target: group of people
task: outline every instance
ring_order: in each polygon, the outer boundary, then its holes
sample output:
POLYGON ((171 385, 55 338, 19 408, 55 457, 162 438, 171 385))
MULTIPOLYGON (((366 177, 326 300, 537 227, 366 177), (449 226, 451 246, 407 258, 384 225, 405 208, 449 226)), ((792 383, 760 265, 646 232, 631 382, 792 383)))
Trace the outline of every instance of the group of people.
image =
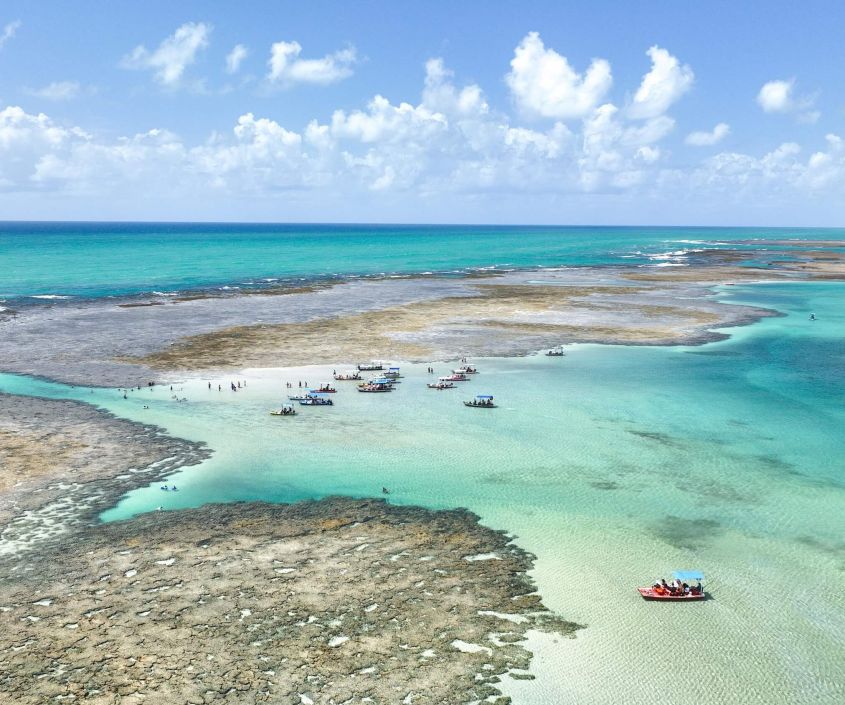
POLYGON ((652 586, 655 594, 663 596, 701 595, 703 589, 699 580, 695 586, 691 586, 675 578, 671 583, 667 583, 665 579, 661 578, 660 580, 655 582, 652 586))
POLYGON ((490 407, 494 406, 493 399, 477 399, 466 403, 472 406, 490 407))

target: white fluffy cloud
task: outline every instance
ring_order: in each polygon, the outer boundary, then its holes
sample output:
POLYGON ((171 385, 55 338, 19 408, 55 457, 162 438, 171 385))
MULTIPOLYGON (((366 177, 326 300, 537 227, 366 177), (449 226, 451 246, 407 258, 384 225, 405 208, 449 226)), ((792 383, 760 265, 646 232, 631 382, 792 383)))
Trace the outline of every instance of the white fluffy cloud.
MULTIPOLYGON (((0 193, 28 193, 46 203, 70 193, 72 202, 145 204, 173 203, 176 211, 187 203, 245 203, 283 204, 295 201, 341 201, 347 204, 383 203, 372 198, 415 204, 418 211, 451 199, 495 207, 506 199, 581 199, 598 205, 604 197, 628 198, 632 202, 678 202, 710 196, 744 203, 787 202, 789 194, 800 204, 816 194, 833 203, 845 190, 845 148, 840 138, 829 134, 825 148, 808 155, 790 141, 762 156, 723 151, 695 165, 672 169, 664 141, 676 124, 665 112, 632 119, 629 110, 606 102, 586 112, 580 121, 567 124, 560 118, 544 129, 534 129, 491 107, 480 85, 460 85, 440 58, 427 61, 419 100, 398 102, 378 94, 360 109, 336 110, 324 120, 311 120, 302 128, 283 125, 271 117, 246 112, 230 127, 200 143, 189 143, 164 128, 118 139, 104 138, 14 106, 0 110, 0 193)), ((688 144, 716 144, 729 130, 722 122, 711 130, 687 136, 688 144)))
POLYGON ((582 117, 589 113, 606 94, 612 83, 610 63, 603 59, 594 59, 583 75, 576 72, 570 65, 566 57, 551 49, 547 49, 537 32, 532 32, 525 36, 516 48, 506 80, 517 106, 526 114, 549 118, 566 119, 582 117))
POLYGON ((711 131, 695 131, 688 134, 685 139, 685 143, 692 146, 712 146, 723 140, 730 132, 730 126, 725 123, 718 123, 711 131))
POLYGON ((672 55, 666 50, 655 45, 648 49, 647 53, 653 62, 649 72, 644 75, 641 83, 628 109, 628 114, 634 118, 652 118, 662 114, 685 93, 691 88, 694 80, 694 73, 688 65, 681 65, 677 58, 672 55))
POLYGON ((793 113, 797 121, 807 123, 816 123, 822 113, 814 109, 816 95, 795 96, 795 79, 789 80, 776 80, 770 81, 763 85, 757 95, 757 102, 766 113, 793 113))
POLYGON ((236 44, 226 57, 226 72, 229 74, 234 74, 239 71, 242 63, 249 53, 246 47, 241 44, 236 44))
POLYGON ((164 86, 174 87, 179 84, 187 67, 195 62, 198 53, 207 47, 212 28, 210 24, 189 22, 182 25, 171 35, 162 41, 154 51, 150 51, 143 45, 138 46, 123 58, 121 64, 124 68, 153 70, 156 81, 164 86))
POLYGON ((794 86, 794 80, 774 80, 768 82, 762 86, 757 96, 757 102, 765 112, 786 112, 792 109, 793 105, 792 95, 794 86))
POLYGON ((0 34, 0 50, 4 47, 6 43, 14 37, 18 29, 22 26, 22 22, 19 19, 6 24, 0 34))
POLYGON ((280 41, 271 45, 271 56, 268 62, 269 70, 267 78, 272 82, 285 84, 300 83, 308 83, 325 85, 339 81, 352 75, 352 68, 357 61, 357 55, 354 47, 349 47, 317 59, 301 59, 302 46, 296 41, 280 41))
POLYGON ((51 83, 37 90, 30 91, 31 94, 48 100, 57 101, 61 101, 70 100, 77 97, 82 92, 82 87, 77 81, 61 81, 51 83))

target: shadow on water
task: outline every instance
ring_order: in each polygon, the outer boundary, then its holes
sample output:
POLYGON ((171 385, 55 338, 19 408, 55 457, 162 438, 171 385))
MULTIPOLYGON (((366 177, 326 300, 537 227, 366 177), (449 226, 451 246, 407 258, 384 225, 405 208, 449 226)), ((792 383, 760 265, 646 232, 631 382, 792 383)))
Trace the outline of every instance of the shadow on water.
POLYGON ((610 491, 620 489, 620 485, 616 482, 612 481, 594 481, 589 483, 592 487, 596 489, 610 491))
POLYGON ((667 447, 681 447, 682 443, 677 439, 665 433, 656 431, 643 431, 627 429, 627 432, 642 438, 653 441, 667 447))
POLYGON ((723 527, 720 522, 709 519, 690 519, 673 515, 667 515, 664 519, 653 525, 656 537, 665 542, 679 549, 695 550, 700 548, 708 542, 714 535, 723 532, 723 527))

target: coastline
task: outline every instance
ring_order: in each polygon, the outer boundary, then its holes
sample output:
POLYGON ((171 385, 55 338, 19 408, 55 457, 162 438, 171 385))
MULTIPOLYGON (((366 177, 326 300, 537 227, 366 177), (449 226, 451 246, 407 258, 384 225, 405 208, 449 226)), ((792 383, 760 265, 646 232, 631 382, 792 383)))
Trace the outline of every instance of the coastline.
POLYGON ((347 364, 373 358, 425 361, 448 359, 456 355, 511 357, 568 342, 650 345, 702 344, 722 338, 714 329, 750 323, 773 314, 772 310, 721 304, 714 295, 714 286, 740 282, 845 280, 845 257, 836 251, 808 250, 801 259, 764 267, 755 264, 767 251, 704 250, 694 262, 670 253, 659 265, 562 267, 500 272, 486 271, 460 276, 405 275, 401 277, 364 278, 271 291, 228 292, 221 297, 201 294, 180 299, 65 301, 24 309, 0 321, 0 366, 6 371, 85 386, 130 387, 169 379, 174 372, 302 365, 314 363, 347 364))
POLYGON ((27 557, 51 545, 61 545, 69 541, 84 527, 96 524, 100 513, 111 506, 129 491, 167 477, 178 470, 201 462, 211 454, 206 445, 169 436, 158 426, 125 420, 109 412, 78 401, 48 399, 0 393, 0 527, 0 568, 5 572, 32 570, 27 557))
MULTIPOLYGON (((454 359, 455 350, 464 351, 461 345, 472 346, 467 354, 475 358, 483 348, 479 343, 492 339, 499 349, 510 347, 513 357, 524 354, 526 345, 534 345, 534 349, 545 346, 535 345, 538 340, 560 342, 564 331, 562 319, 547 322, 550 316, 564 315, 569 316, 576 312, 581 325, 575 325, 576 334, 585 335, 600 317, 616 316, 617 326, 605 329, 595 342, 606 344, 612 342, 609 334, 618 335, 620 330, 648 331, 636 345, 640 346, 657 345, 662 347, 695 343, 696 339, 691 330, 702 336, 716 336, 724 341, 731 333, 717 330, 725 325, 743 325, 773 315, 773 311, 758 306, 746 307, 716 301, 717 296, 712 287, 721 283, 730 283, 729 279, 741 280, 733 272, 712 270, 692 272, 686 269, 668 267, 646 272, 647 276, 658 279, 656 287, 649 283, 646 291, 639 290, 643 285, 638 281, 624 283, 625 275, 607 268, 584 270, 578 270, 577 275, 594 278, 600 275, 605 278, 599 283, 593 282, 590 288, 573 276, 572 270, 563 270, 559 277, 556 272, 543 271, 543 280, 551 276, 552 283, 546 282, 541 286, 524 279, 518 284, 507 278, 516 275, 502 275, 485 278, 480 287, 501 286, 501 294, 487 292, 483 295, 475 294, 476 284, 468 286, 466 281, 449 282, 444 290, 444 282, 435 281, 428 292, 430 296, 426 302, 412 301, 381 309, 385 301, 380 296, 386 292, 399 300, 410 295, 407 289, 383 287, 381 282, 364 292, 357 292, 360 296, 349 304, 350 309, 365 304, 370 312, 357 319, 352 318, 353 322, 372 320, 388 310, 387 316, 396 316, 394 320, 381 321, 380 330, 391 331, 391 326, 405 328, 399 342, 405 345, 428 341, 426 336, 442 339, 444 350, 452 354, 444 355, 444 359, 454 359), (668 341, 660 339, 651 320, 656 318, 660 324, 672 329, 679 325, 679 321, 693 321, 684 327, 684 335, 668 341), (465 307, 457 324, 431 315, 426 306, 448 311, 450 316, 461 306, 465 307), (658 307, 667 300, 680 299, 682 305, 655 311, 647 307, 658 307), (519 327, 514 336, 507 339, 500 333, 507 329, 508 323, 519 327), (495 325, 486 325, 485 316, 493 320, 495 325), (724 316, 729 313, 733 316, 726 324, 724 316), (686 312, 675 313, 676 308, 685 308, 686 312), (649 323, 650 327, 644 329, 643 323, 649 323), (664 279, 670 280, 670 284, 665 286, 664 279), (478 317, 479 311, 486 315, 478 317), (402 311, 397 316, 397 307, 402 311), (453 325, 457 330, 448 330, 453 325), (413 323, 419 326, 415 331, 413 323)), ((187 372, 194 385, 199 376, 204 376, 200 386, 205 387, 204 377, 218 372, 222 375, 234 374, 249 358, 243 357, 245 350, 249 352, 254 346, 255 341, 246 336, 241 338, 219 368, 209 368, 204 363, 197 366, 166 364, 152 372, 146 365, 116 363, 113 369, 123 374, 136 366, 145 376, 137 378, 144 384, 148 378, 157 379, 163 377, 173 379, 187 372)), ((338 332, 329 318, 316 316, 311 334, 314 338, 307 347, 302 345, 302 359, 319 363, 322 348, 327 347, 323 341, 337 337, 338 332)), ((301 292, 292 307, 310 306, 309 315, 325 310, 318 303, 320 297, 330 296, 333 302, 341 302, 348 298, 349 288, 339 285, 321 292, 301 292)), ((633 426, 629 432, 641 443, 672 448, 678 442, 660 428, 659 432, 633 426)), ((755 282, 772 281, 817 281, 811 276, 778 273, 772 270, 756 270, 748 277, 755 282)), ((93 374, 101 360, 89 358, 81 359, 90 353, 90 348, 84 348, 78 355, 81 361, 76 365, 60 370, 64 376, 70 369, 74 375, 93 374)), ((594 488, 609 495, 625 487, 625 475, 592 480, 594 488)), ((579 620, 592 623, 593 618, 583 619, 585 614, 583 601, 566 600, 555 594, 552 607, 562 613, 569 615, 569 604, 576 604, 579 611, 572 615, 579 620)), ((373 357, 393 357, 379 354, 379 346, 369 347, 371 339, 359 349, 349 352, 349 363, 373 357)), ((267 350, 260 353, 273 357, 255 359, 279 359, 279 349, 274 341, 288 337, 288 329, 282 328, 284 335, 276 335, 280 332, 269 326, 273 335, 268 338, 267 350)), ((67 357, 70 344, 80 344, 80 337, 68 338, 68 345, 49 352, 40 363, 46 367, 57 359, 67 357)), ((278 306, 279 300, 268 296, 260 315, 278 306)), ((544 576, 541 584, 547 589, 555 584, 546 571, 544 566, 541 570, 544 576)), ((100 334, 113 335, 122 328, 109 325, 99 329, 100 334)), ((683 560, 685 544, 673 544, 673 554, 683 560)), ((692 528, 681 522, 671 525, 684 536, 692 528)), ((709 497, 708 492, 718 493, 724 491, 729 498, 733 496, 717 487, 701 490, 703 498, 709 497)), ((526 544, 533 550, 540 545, 535 535, 526 538, 526 544)), ((514 522, 504 521, 499 516, 492 526, 515 526, 514 522)), ((326 353, 326 363, 336 363, 336 352, 332 350, 326 353)), ((296 362, 294 355, 288 351, 279 362, 296 362)), ((186 354, 187 363, 204 362, 195 355, 186 354)), ((350 317, 361 314, 352 313, 340 318, 341 323, 348 326, 350 317)), ((108 352, 120 347, 120 341, 110 340, 108 352)), ((25 345, 34 345, 40 337, 34 336, 24 340, 25 345)), ((248 297, 232 297, 231 301, 238 306, 248 297)), ((582 575, 590 571, 590 563, 580 565, 582 575)), ((207 516, 216 516, 217 509, 206 507, 207 516)), ((760 456, 758 464, 762 470, 766 466, 765 456, 760 456)), ((41 331, 48 336, 52 330, 45 324, 41 331)), ((592 644, 589 648, 595 652, 594 636, 587 637, 592 644)), ((712 533, 718 535, 720 531, 718 523, 713 528, 712 533)), ((218 299, 206 303, 210 307, 218 305, 218 299)), ((54 326, 60 325, 61 317, 52 320, 54 326)), ((632 343, 628 340, 618 340, 626 347, 632 343)), ((197 302, 187 302, 179 306, 194 306, 197 302)), ((154 477, 150 475, 141 484, 147 484, 154 477)), ((355 325, 346 329, 350 334, 355 331, 355 325)), ((170 474, 176 470, 176 466, 168 466, 170 474)), ((492 478, 491 482, 504 482, 501 478, 492 478)), ((157 305, 154 310, 172 308, 157 305)), ((607 638, 613 636, 605 631, 602 637, 607 638)), ((216 330, 209 335, 219 335, 222 331, 216 330)), ((428 355, 432 349, 428 348, 421 354, 428 355)), ((25 356, 32 350, 23 347, 25 356)), ((735 539, 745 541, 748 537, 740 536, 735 539)), ((182 342, 176 346, 185 344, 185 336, 181 336, 182 342)), ((177 327, 176 333, 184 333, 183 329, 177 327)), ((494 357, 508 357, 507 352, 494 357)), ((108 314, 118 307, 111 305, 108 314)), ((256 316, 256 311, 250 311, 250 316, 256 316)), ((82 527, 84 533, 92 527, 82 527)), ((536 278, 538 273, 532 272, 532 278, 536 278)), ((170 560, 162 554, 161 560, 170 560)), ((122 319, 122 325, 126 326, 126 319, 122 319)), ((268 324, 260 324, 266 330, 268 324)), ((154 519, 140 517, 145 521, 154 519)), ((159 319, 159 324, 168 319, 159 319)), ((621 527, 616 527, 619 536, 621 527)), ((56 416, 61 420, 62 412, 56 416)), ((174 340, 181 340, 177 334, 174 340)), ((523 272, 519 277, 527 277, 523 272)), ((234 537, 238 532, 230 532, 234 537)), ((714 500, 704 499, 705 503, 714 500)), ((489 378, 484 377, 486 385, 489 378)))

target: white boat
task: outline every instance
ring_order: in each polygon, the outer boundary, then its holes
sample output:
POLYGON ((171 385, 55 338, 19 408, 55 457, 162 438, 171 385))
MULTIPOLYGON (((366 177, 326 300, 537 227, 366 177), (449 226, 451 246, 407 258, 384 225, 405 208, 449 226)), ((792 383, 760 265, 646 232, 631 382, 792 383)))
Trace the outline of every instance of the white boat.
POLYGON ((469 377, 463 373, 454 373, 447 376, 438 377, 439 381, 446 382, 462 382, 469 381, 469 377))
POLYGON ((431 389, 435 389, 439 390, 450 389, 457 387, 453 382, 439 381, 435 383, 428 383, 427 387, 431 389))
POLYGON ((377 380, 358 385, 358 392, 375 393, 393 392, 393 385, 388 381, 383 381, 377 380))
POLYGON ((383 364, 377 361, 373 361, 369 363, 362 363, 357 365, 357 369, 360 371, 379 371, 384 369, 383 364))
POLYGON ((477 374, 478 372, 477 368, 473 367, 469 365, 465 365, 453 370, 453 373, 458 374, 463 374, 467 375, 472 374, 477 374))
POLYGON ((329 406, 333 405, 333 400, 326 395, 314 392, 309 392, 309 394, 306 398, 299 400, 299 404, 305 406, 329 406))
POLYGON ((360 374, 356 370, 356 372, 345 373, 341 374, 334 374, 333 376, 335 381, 349 381, 360 380, 361 378, 360 374))
POLYGON ((296 415, 296 410, 290 405, 284 405, 279 409, 270 411, 270 415, 275 416, 292 416, 296 415))
POLYGON ((548 350, 544 355, 554 357, 559 356, 565 356, 565 352, 562 346, 558 346, 548 350))
POLYGON ((392 379, 396 379, 402 377, 400 373, 400 367, 391 367, 384 373, 384 377, 392 379))

